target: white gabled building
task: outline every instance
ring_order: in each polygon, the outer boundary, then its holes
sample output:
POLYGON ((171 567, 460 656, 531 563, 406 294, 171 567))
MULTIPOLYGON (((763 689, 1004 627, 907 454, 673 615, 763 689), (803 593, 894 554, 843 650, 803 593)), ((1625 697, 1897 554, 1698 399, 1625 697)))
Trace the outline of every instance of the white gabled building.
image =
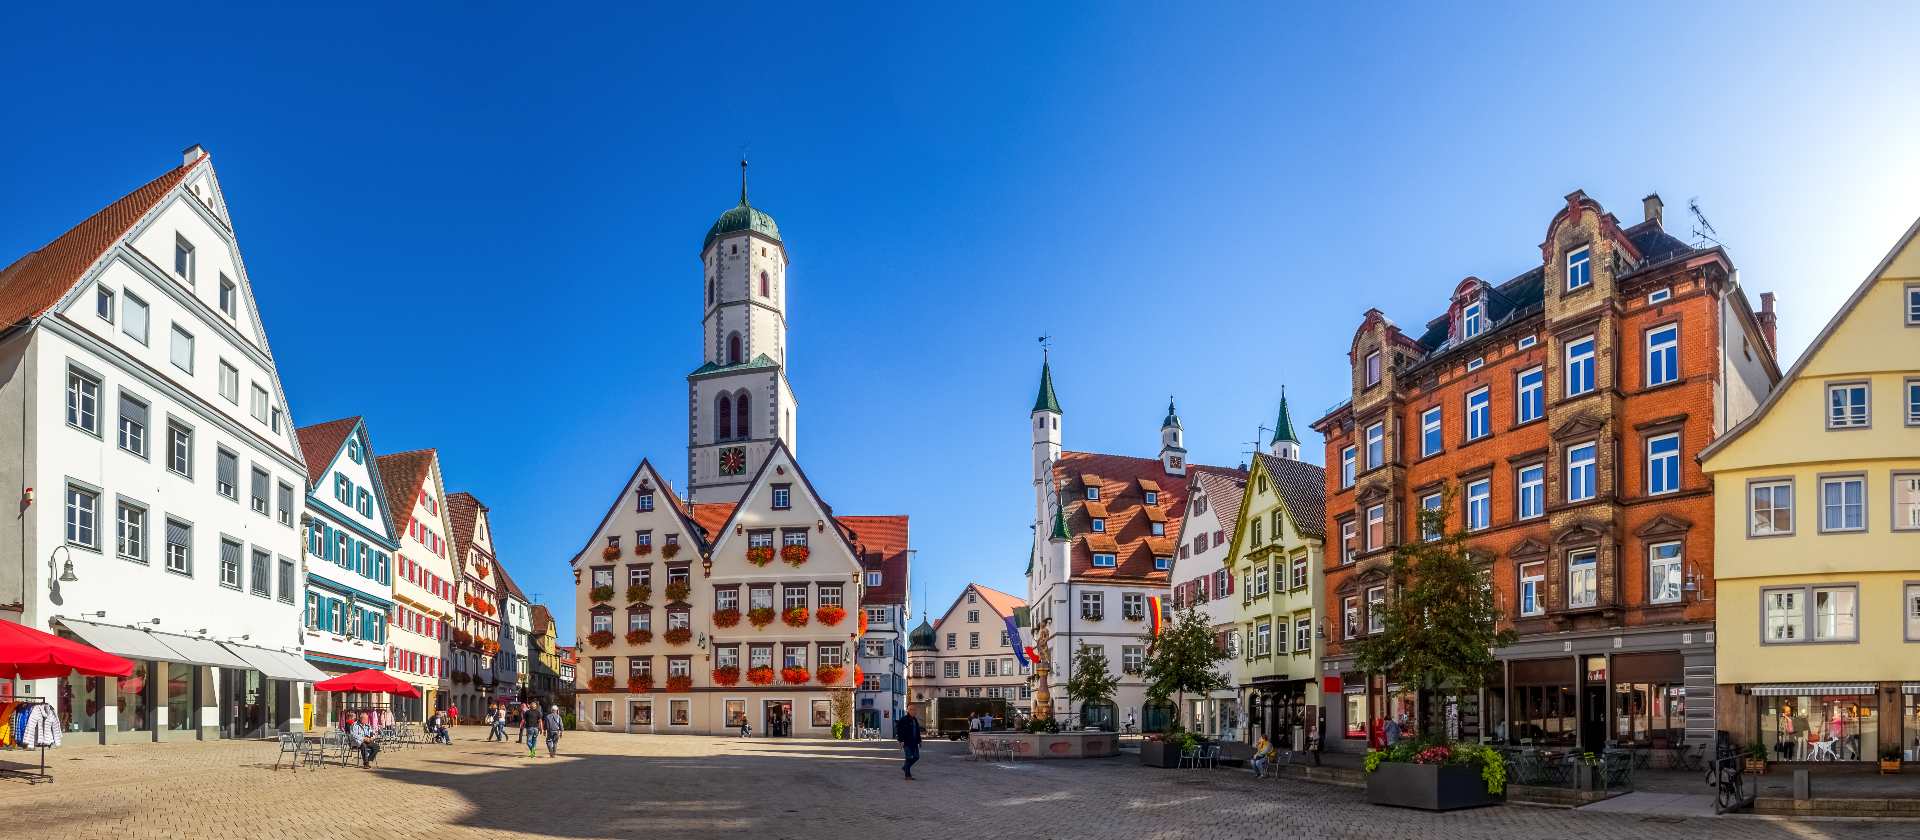
POLYGON ((395 706, 409 720, 421 720, 426 713, 451 707, 451 686, 472 681, 476 663, 472 651, 454 645, 458 580, 454 565, 452 544, 447 535, 453 531, 437 450, 425 449, 379 456, 375 462, 388 495, 388 511, 399 546, 393 573, 394 620, 390 630, 390 672, 420 689, 421 698, 396 698, 395 706))
POLYGON ((301 519, 307 473, 223 194, 208 155, 196 145, 184 151, 183 162, 0 271, 0 484, 18 501, 20 516, 0 517, 0 616, 76 638, 136 661, 133 677, 28 681, 20 690, 56 701, 72 736, 109 743, 260 735, 299 726, 304 684, 320 675, 302 659, 301 519))
POLYGON ((1218 666, 1231 680, 1227 686, 1202 697, 1186 696, 1187 708, 1179 710, 1183 727, 1213 737, 1238 739, 1243 728, 1237 701, 1239 686, 1246 682, 1246 662, 1241 656, 1242 641, 1238 626, 1241 602, 1235 596, 1235 577, 1226 564, 1246 481, 1245 471, 1194 470, 1187 481, 1186 513, 1178 533, 1178 557, 1175 562, 1172 587, 1172 605, 1177 611, 1191 605, 1205 616, 1215 632, 1217 644, 1230 656, 1218 666))
MULTIPOLYGON (((297 431, 308 466, 307 514, 300 522, 306 538, 303 568, 305 583, 304 649, 307 661, 331 677, 366 669, 385 670, 391 662, 387 640, 392 609, 393 558, 398 546, 387 509, 388 497, 380 481, 365 422, 358 416, 303 427, 297 431)), ((344 713, 389 712, 383 697, 315 692, 313 728, 323 730, 337 727, 344 713)))

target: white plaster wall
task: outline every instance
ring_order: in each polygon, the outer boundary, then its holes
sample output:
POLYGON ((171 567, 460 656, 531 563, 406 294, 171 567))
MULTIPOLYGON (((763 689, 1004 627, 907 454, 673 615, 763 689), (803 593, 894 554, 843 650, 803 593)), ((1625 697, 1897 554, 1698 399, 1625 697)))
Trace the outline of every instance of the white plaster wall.
MULTIPOLYGON (((412 509, 399 519, 399 555, 403 555, 457 586, 458 581, 453 572, 450 522, 447 516, 445 495, 437 456, 423 485, 438 503, 433 510, 420 503, 419 488, 409 488, 412 509), (446 556, 438 556, 405 528, 408 517, 421 521, 446 540, 446 556)), ((454 601, 439 597, 399 575, 397 560, 393 587, 395 599, 415 610, 433 615, 451 624, 455 619, 454 601)), ((389 637, 391 645, 423 655, 445 659, 447 653, 447 638, 431 639, 396 625, 389 637)), ((451 666, 444 663, 439 679, 403 671, 394 671, 395 676, 422 687, 443 690, 451 685, 447 669, 451 666)))

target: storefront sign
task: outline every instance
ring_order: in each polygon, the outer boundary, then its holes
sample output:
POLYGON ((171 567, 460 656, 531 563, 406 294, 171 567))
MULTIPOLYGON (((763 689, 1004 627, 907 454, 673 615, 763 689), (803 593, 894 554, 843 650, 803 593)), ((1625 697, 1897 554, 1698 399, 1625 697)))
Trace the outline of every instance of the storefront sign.
POLYGON ((1325 676, 1323 679, 1323 692, 1333 694, 1341 693, 1343 690, 1343 679, 1339 676, 1325 676))

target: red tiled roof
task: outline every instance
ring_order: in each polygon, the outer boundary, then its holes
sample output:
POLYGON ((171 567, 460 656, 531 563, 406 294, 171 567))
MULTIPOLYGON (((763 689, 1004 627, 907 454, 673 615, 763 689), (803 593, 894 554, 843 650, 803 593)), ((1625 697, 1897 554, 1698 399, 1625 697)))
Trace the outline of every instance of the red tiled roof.
MULTIPOLYGON (((1209 499, 1209 508, 1215 515, 1223 531, 1228 534, 1234 533, 1240 506, 1246 488, 1247 472, 1238 470, 1204 469, 1196 472, 1194 479, 1205 491, 1209 499)), ((1184 543, 1192 541, 1187 535, 1170 526, 1166 531, 1184 543)))
POLYGON ((983 600, 998 614, 1004 618, 1013 616, 1016 610, 1026 606, 1026 601, 1022 598, 975 583, 971 585, 980 595, 983 600))
POLYGON ((455 549, 456 561, 464 572, 468 553, 481 511, 487 510, 486 506, 470 493, 463 491, 448 493, 446 505, 451 529, 454 533, 448 536, 455 549))
MULTIPOLYGON (((1069 529, 1073 536, 1070 564, 1073 579, 1115 579, 1167 583, 1171 571, 1154 569, 1154 556, 1171 556, 1173 535, 1177 534, 1185 514, 1188 482, 1168 476, 1160 459, 1067 451, 1055 462, 1054 477, 1065 505, 1069 529), (1092 534, 1084 491, 1088 479, 1098 483, 1101 504, 1106 510, 1104 533, 1092 534), (1162 481, 1173 489, 1158 489, 1157 507, 1164 516, 1164 537, 1153 537, 1142 488, 1148 484, 1162 488, 1162 481), (1092 564, 1092 543, 1112 546, 1117 562, 1113 568, 1095 568, 1092 564)), ((1187 470, 1237 474, 1237 470, 1190 464, 1187 470)))
POLYGON ((296 431, 302 452, 307 462, 310 483, 318 483, 360 418, 356 416, 311 425, 300 428, 296 431))
POLYGON ((710 543, 717 542, 719 535, 718 530, 726 524, 738 503, 722 502, 711 502, 709 503, 690 503, 690 517, 707 532, 706 541, 710 543))
POLYGON ((909 557, 909 517, 904 515, 860 516, 836 516, 836 520, 849 534, 849 539, 862 553, 861 561, 864 569, 881 571, 882 576, 881 586, 866 589, 862 602, 877 604, 904 604, 907 594, 909 557))
POLYGON ((522 601, 529 600, 508 572, 505 565, 496 560, 495 567, 502 587, 506 593, 522 601))
POLYGON ((160 200, 182 181, 193 165, 184 165, 171 170, 112 203, 42 247, 19 258, 0 272, 0 326, 11 325, 41 316, 72 288, 100 258, 158 204, 160 200))
POLYGON ((553 618, 551 612, 547 606, 540 604, 532 604, 530 610, 530 628, 533 636, 544 636, 549 628, 553 623, 553 618))
POLYGON ((409 520, 437 452, 430 448, 380 456, 375 460, 388 496, 390 525, 396 535, 405 534, 405 522, 409 520))

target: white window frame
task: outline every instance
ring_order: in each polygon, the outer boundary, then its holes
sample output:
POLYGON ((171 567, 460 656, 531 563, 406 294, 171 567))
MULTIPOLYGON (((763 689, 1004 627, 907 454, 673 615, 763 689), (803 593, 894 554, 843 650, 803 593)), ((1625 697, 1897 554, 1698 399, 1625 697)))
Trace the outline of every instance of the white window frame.
POLYGON ((1385 632, 1386 628, 1385 612, 1386 600, 1386 587, 1382 585, 1368 588, 1366 592, 1365 608, 1366 612, 1366 634, 1371 635, 1385 632))
POLYGON ((1857 473, 1844 475, 1822 476, 1818 481, 1820 510, 1819 533, 1856 533, 1868 531, 1869 524, 1866 475, 1857 473), (1859 492, 1859 521, 1858 525, 1849 527, 1844 524, 1847 509, 1854 506, 1846 501, 1844 488, 1857 485, 1859 492), (1837 508, 1828 502, 1828 487, 1843 487, 1841 502, 1837 508), (1838 510, 1843 524, 1839 526, 1831 526, 1829 516, 1833 510, 1838 510))
POLYGON ((1671 299, 1672 294, 1671 287, 1662 287, 1649 293, 1647 299, 1647 303, 1651 305, 1665 302, 1671 299))
POLYGON ((1491 435, 1491 402, 1490 387, 1484 386, 1467 393, 1464 400, 1465 410, 1465 432, 1467 441, 1477 440, 1491 435))
POLYGON ((1483 530, 1491 526, 1491 480, 1483 478, 1469 483, 1466 490, 1466 516, 1465 520, 1466 530, 1473 531, 1483 530))
POLYGON ((1519 564, 1520 586, 1517 608, 1520 616, 1539 616, 1545 614, 1545 582, 1546 564, 1543 560, 1519 564), (1530 568, 1534 570, 1532 574, 1527 573, 1530 568))
POLYGON ((1747 537, 1766 537, 1789 536, 1795 533, 1795 516, 1797 503, 1794 482, 1791 478, 1757 479, 1748 482, 1746 493, 1747 537), (1761 512, 1756 509, 1757 491, 1767 490, 1768 514, 1784 511, 1786 522, 1784 530, 1774 530, 1771 526, 1773 516, 1769 516, 1767 528, 1763 529, 1757 515, 1761 512), (1780 505, 1781 493, 1784 489, 1785 505, 1780 505))
POLYGON ((1422 512, 1421 519, 1422 539, 1429 542, 1439 540, 1444 534, 1440 531, 1428 530, 1426 524, 1427 520, 1426 513, 1439 510, 1444 502, 1443 493, 1435 492, 1424 495, 1421 499, 1420 507, 1422 512))
POLYGON ((1894 531, 1909 531, 1920 530, 1920 472, 1895 470, 1890 473, 1890 497, 1891 507, 1890 528, 1894 531), (1906 501, 1903 509, 1902 501, 1903 495, 1906 501))
POLYGON ((1437 454, 1444 449, 1444 436, 1442 427, 1443 417, 1442 407, 1434 406, 1421 413, 1421 456, 1426 457, 1437 454))
POLYGON ((1546 469, 1544 464, 1536 463, 1521 466, 1516 471, 1516 518, 1522 520, 1537 518, 1545 515, 1545 485, 1546 469), (1527 478, 1530 471, 1537 472, 1536 476, 1531 479, 1527 478))
POLYGON ((1647 546, 1649 581, 1649 603, 1656 604, 1679 603, 1683 599, 1685 570, 1684 544, 1679 541, 1663 541, 1647 546), (1669 557, 1662 557, 1662 552, 1669 549, 1674 553, 1669 557))
POLYGON ((1591 270, 1591 252, 1589 246, 1582 246, 1566 253, 1564 263, 1565 267, 1566 291, 1571 292, 1592 285, 1591 270))
POLYGON ((133 339, 143 346, 149 343, 152 315, 150 306, 141 298, 129 291, 123 290, 122 296, 120 326, 122 333, 133 339), (138 318, 131 317, 129 313, 136 310, 140 313, 138 318))
POLYGON ((1566 556, 1567 572, 1567 605, 1569 609, 1591 608, 1598 605, 1598 550, 1593 548, 1571 550, 1566 556))
POLYGON ((169 356, 170 362, 177 368, 188 374, 192 374, 194 370, 196 344, 194 335, 176 323, 171 324, 169 356), (181 350, 183 339, 184 343, 186 365, 181 365, 181 350))
POLYGON ((1594 499, 1597 495, 1597 442, 1590 441, 1569 446, 1566 453, 1566 500, 1569 504, 1594 499), (1584 475, 1588 480, 1584 481, 1578 480, 1584 475), (1580 454, 1584 449, 1585 455, 1580 454))
POLYGON ((223 357, 218 364, 218 393, 233 405, 238 405, 239 389, 239 370, 223 357))
POLYGON ((1529 349, 1537 344, 1537 336, 1533 335, 1529 335, 1520 337, 1516 343, 1516 350, 1522 350, 1529 349))
POLYGON ((1384 420, 1370 425, 1365 429, 1365 443, 1367 455, 1368 470, 1375 469, 1383 465, 1386 459, 1385 448, 1384 420))
POLYGON ((1920 377, 1907 377, 1902 384, 1906 403, 1906 416, 1905 420, 1907 426, 1920 426, 1920 377))
POLYGON ((1520 371, 1516 376, 1516 399, 1515 408, 1517 425, 1530 422, 1544 416, 1544 393, 1545 373, 1544 367, 1536 366, 1520 371), (1535 380, 1530 384, 1526 380, 1531 375, 1535 380))
POLYGON ((1114 568, 1117 564, 1115 554, 1107 552, 1095 552, 1092 556, 1092 566, 1096 568, 1114 568))
POLYGON ((1365 512, 1367 541, 1366 550, 1370 551, 1382 548, 1389 543, 1388 537, 1385 525, 1385 504, 1377 504, 1367 508, 1365 512), (1378 532, 1378 541, 1376 544, 1374 524, 1377 518, 1379 525, 1378 532))
POLYGON ((1864 381, 1828 383, 1825 388, 1827 412, 1826 428, 1830 430, 1861 429, 1871 427, 1871 383, 1864 381), (1836 404, 1836 396, 1846 395, 1846 404, 1836 404), (1860 397, 1857 402, 1851 398, 1856 394, 1860 397))
POLYGON ((1682 468, 1680 462, 1681 440, 1678 432, 1658 435, 1648 438, 1645 443, 1646 473, 1646 492, 1650 496, 1679 492, 1682 468), (1656 452, 1656 448, 1671 442, 1672 450, 1662 453, 1656 452), (1671 469, 1664 469, 1669 464, 1671 469))
POLYGON ((101 419, 101 400, 103 386, 101 378, 74 365, 68 365, 65 404, 66 424, 97 438, 103 437, 101 419))
POLYGON ((1462 311, 1462 340, 1474 338, 1485 330, 1484 309, 1482 302, 1476 301, 1466 305, 1462 311))
POLYGON ((144 565, 148 564, 146 549, 149 541, 151 513, 145 506, 127 499, 117 499, 115 528, 116 546, 116 557, 144 565))
POLYGON ((100 551, 99 517, 101 490, 69 482, 65 487, 64 510, 65 544, 93 551, 100 551))
POLYGON ((1649 388, 1667 384, 1680 379, 1678 352, 1679 323, 1669 323, 1646 331, 1644 340, 1645 384, 1649 388), (1672 375, 1666 375, 1663 369, 1667 366, 1658 362, 1664 357, 1671 357, 1672 375))
POLYGON ((1571 398, 1590 393, 1597 388, 1597 338, 1591 334, 1567 342, 1563 352, 1564 397, 1571 398), (1574 376, 1584 363, 1586 373, 1581 377, 1574 376), (1576 390, 1576 385, 1584 386, 1576 390))
POLYGON ((1366 387, 1370 387, 1379 384, 1383 377, 1383 366, 1381 362, 1381 353, 1378 349, 1366 355, 1363 360, 1363 374, 1366 387))
POLYGON ((1349 445, 1343 448, 1341 455, 1341 488, 1351 488, 1356 483, 1358 450, 1357 446, 1349 445))

